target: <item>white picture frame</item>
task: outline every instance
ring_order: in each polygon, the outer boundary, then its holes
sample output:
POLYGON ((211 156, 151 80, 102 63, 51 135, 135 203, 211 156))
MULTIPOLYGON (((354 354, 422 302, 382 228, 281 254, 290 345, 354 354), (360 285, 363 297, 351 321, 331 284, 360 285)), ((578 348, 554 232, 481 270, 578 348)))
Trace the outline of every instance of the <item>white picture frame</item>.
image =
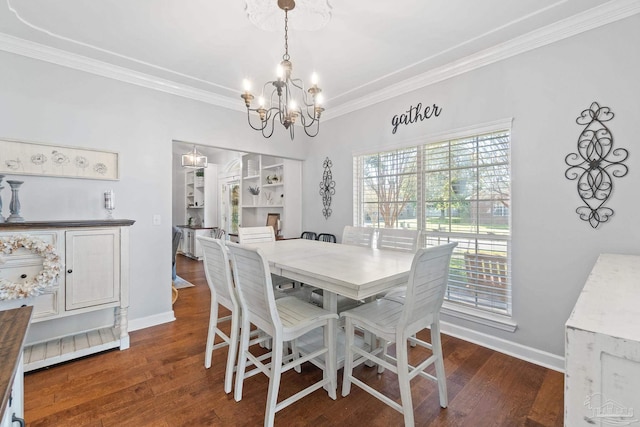
POLYGON ((44 143, 5 139, 0 139, 0 173, 11 175, 32 175, 104 180, 119 180, 119 154, 115 152, 83 148, 54 145, 44 143))

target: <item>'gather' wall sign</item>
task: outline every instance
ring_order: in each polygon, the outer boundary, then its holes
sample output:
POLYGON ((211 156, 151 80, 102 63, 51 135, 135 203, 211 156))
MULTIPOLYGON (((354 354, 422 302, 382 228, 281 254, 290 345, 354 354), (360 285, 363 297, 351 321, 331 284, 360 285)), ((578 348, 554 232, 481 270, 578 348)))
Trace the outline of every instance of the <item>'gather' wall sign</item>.
POLYGON ((438 117, 442 111, 442 108, 438 106, 434 103, 432 106, 428 106, 423 109, 422 103, 418 103, 417 106, 411 106, 406 112, 399 115, 394 115, 391 121, 393 128, 392 133, 395 134, 399 125, 404 124, 406 125, 417 122, 418 120, 422 121, 430 118, 434 116, 438 117))

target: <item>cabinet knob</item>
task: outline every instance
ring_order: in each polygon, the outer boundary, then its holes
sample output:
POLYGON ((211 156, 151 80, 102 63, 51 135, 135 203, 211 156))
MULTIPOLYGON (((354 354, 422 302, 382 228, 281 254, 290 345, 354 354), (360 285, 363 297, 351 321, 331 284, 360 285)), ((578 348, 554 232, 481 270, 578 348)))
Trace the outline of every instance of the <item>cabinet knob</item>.
POLYGON ((21 277, 23 279, 27 278, 27 274, 21 274, 20 278, 21 277))
POLYGON ((69 274, 71 274, 73 270, 72 269, 68 269, 67 272, 69 274))

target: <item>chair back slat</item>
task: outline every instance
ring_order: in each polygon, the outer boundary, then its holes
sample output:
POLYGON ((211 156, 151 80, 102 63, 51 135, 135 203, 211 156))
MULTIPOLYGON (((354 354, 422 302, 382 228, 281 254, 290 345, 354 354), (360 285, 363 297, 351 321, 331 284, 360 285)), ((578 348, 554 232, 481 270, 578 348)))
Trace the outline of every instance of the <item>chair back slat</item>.
POLYGON ((224 229, 215 227, 212 233, 212 237, 215 239, 220 239, 224 240, 226 235, 226 231, 224 229))
POLYGON ((265 242, 271 242, 275 241, 275 235, 273 227, 269 226, 262 226, 258 227, 239 227, 238 232, 239 244, 247 244, 265 242))
POLYGON ((326 233, 320 233, 319 235, 318 233, 317 239, 318 241, 322 241, 326 242, 335 243, 337 242, 336 236, 332 234, 326 233))
POLYGON ((228 254, 226 248, 221 240, 211 238, 202 236, 198 236, 198 240, 202 248, 203 254, 203 265, 207 282, 213 297, 217 299, 219 303, 228 308, 233 309, 237 307, 237 301, 233 284, 231 269, 228 254))
POLYGON ((342 244, 358 246, 372 247, 373 241, 373 236, 375 229, 368 227, 363 227, 345 226, 343 232, 342 240, 342 244))
POLYGON ((261 329, 271 333, 275 330, 281 330, 281 323, 277 313, 273 288, 269 267, 260 250, 246 247, 228 241, 227 246, 231 255, 237 292, 243 312, 249 311, 251 322, 261 329))
POLYGON ((436 316, 442 305, 448 281, 450 260, 457 243, 451 243, 418 250, 412 263, 402 317, 400 323, 403 327, 425 319, 431 321, 432 316, 436 316))
POLYGON ((378 232, 377 244, 376 245, 378 249, 396 250, 416 253, 420 243, 421 231, 417 230, 394 229, 390 228, 381 228, 378 232))
POLYGON ((302 231, 300 238, 305 239, 312 240, 316 240, 317 236, 315 232, 308 231, 304 231, 303 233, 302 231))

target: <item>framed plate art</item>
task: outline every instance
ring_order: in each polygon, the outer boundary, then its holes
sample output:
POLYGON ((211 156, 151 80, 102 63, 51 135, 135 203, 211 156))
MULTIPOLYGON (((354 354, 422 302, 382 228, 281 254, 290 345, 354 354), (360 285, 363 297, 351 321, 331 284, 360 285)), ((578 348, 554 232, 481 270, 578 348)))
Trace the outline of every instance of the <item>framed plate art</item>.
POLYGON ((0 173, 26 175, 33 175, 108 180, 119 180, 119 153, 74 147, 58 146, 41 143, 4 139, 0 139, 0 173))

